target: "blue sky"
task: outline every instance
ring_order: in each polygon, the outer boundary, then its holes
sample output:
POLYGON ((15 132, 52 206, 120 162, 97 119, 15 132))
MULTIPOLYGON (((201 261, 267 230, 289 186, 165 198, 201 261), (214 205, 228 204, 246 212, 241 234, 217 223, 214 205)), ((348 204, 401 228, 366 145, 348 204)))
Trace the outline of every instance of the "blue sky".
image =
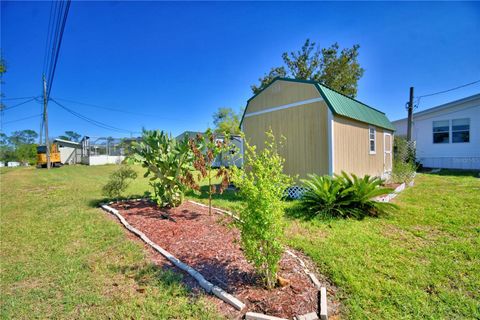
MULTIPOLYGON (((385 112, 393 120, 404 117, 409 87, 414 85, 417 96, 447 89, 480 79, 480 3, 444 2, 433 3, 333 2, 219 2, 215 3, 189 2, 74 2, 70 9, 51 97, 71 100, 129 111, 129 114, 61 101, 68 107, 91 118, 132 131, 139 131, 142 127, 165 130, 176 135, 185 130, 203 130, 212 123, 212 114, 220 107, 231 107, 239 111, 251 95, 250 85, 271 68, 281 64, 281 52, 297 50, 308 37, 323 47, 338 41, 341 47, 349 47, 357 43, 361 45, 359 60, 366 72, 359 83, 358 99, 385 112)), ((40 95, 42 88, 41 79, 50 7, 50 2, 1 2, 1 48, 8 67, 2 90, 6 98, 40 95)), ((57 136, 70 129, 93 137, 123 135, 93 126, 49 103, 50 136, 57 136)), ((33 102, 3 112, 3 132, 30 128, 39 130, 40 117, 12 123, 8 122, 40 113, 40 103, 33 102)), ((422 99, 419 110, 480 92, 480 83, 450 93, 422 99)), ((7 107, 20 102, 5 100, 7 107)))

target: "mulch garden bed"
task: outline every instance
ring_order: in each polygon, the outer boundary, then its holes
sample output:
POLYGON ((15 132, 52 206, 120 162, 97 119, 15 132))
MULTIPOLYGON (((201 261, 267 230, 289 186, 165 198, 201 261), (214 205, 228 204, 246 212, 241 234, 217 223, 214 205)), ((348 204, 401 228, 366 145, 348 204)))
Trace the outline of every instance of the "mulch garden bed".
MULTIPOLYGON (((176 208, 170 209, 160 209, 153 203, 141 200, 114 204, 109 205, 118 210, 123 217, 134 227, 143 232, 146 236, 185 263, 196 269, 209 281, 236 297, 246 304, 246 308, 240 312, 218 299, 214 299, 219 311, 229 318, 239 318, 247 311, 257 312, 279 317, 290 318, 318 310, 317 290, 297 259, 285 253, 281 260, 278 274, 283 278, 288 279, 290 284, 283 287, 279 286, 271 290, 264 289, 252 266, 247 262, 240 246, 240 232, 234 225, 233 218, 212 210, 211 216, 206 208, 187 202, 176 208)), ((328 297, 329 317, 335 318, 339 313, 339 304, 335 297, 336 289, 330 284, 326 278, 316 273, 314 265, 305 255, 290 249, 296 255, 302 259, 310 271, 316 274, 323 286, 327 287, 328 297)), ((195 287, 191 279, 186 279, 185 283, 190 287, 195 287)), ((163 260, 156 257, 153 261, 163 260)), ((155 254, 150 249, 150 255, 155 254)))

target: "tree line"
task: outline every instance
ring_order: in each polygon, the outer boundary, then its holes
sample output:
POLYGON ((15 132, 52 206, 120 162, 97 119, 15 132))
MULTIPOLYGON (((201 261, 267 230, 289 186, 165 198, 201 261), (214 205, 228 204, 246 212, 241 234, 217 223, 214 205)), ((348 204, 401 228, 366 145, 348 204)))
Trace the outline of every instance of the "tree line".
MULTIPOLYGON (((319 82, 349 97, 354 98, 357 94, 358 82, 364 73, 364 69, 360 65, 358 58, 360 45, 356 44, 349 48, 340 48, 339 43, 334 43, 328 47, 323 48, 308 39, 306 41, 298 51, 284 52, 281 56, 283 61, 283 65, 272 67, 268 73, 258 79, 259 83, 251 85, 252 94, 257 94, 270 84, 275 78, 282 77, 287 77, 302 80, 311 80, 319 82)), ((213 120, 217 133, 223 133, 238 134, 240 131, 239 125, 243 112, 243 108, 237 113, 231 108, 223 107, 213 114, 213 120)))
MULTIPOLYGON (((20 163, 34 165, 36 162, 37 148, 38 144, 36 142, 39 135, 35 130, 27 129, 12 132, 10 136, 9 136, 4 133, 0 133, 0 162, 6 162, 15 161, 20 163)), ((66 131, 64 135, 58 136, 61 139, 78 142, 81 136, 81 135, 73 131, 66 131)))

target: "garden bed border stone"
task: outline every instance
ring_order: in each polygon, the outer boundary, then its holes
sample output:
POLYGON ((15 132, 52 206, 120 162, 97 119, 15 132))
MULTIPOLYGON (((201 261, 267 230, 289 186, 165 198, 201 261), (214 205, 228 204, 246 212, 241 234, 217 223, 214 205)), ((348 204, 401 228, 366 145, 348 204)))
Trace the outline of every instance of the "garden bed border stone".
MULTIPOLYGON (((142 232, 130 225, 126 220, 119 212, 119 211, 105 204, 101 204, 101 208, 117 217, 124 227, 139 237, 177 267, 186 272, 196 280, 203 289, 209 293, 213 293, 217 297, 241 311, 245 306, 245 304, 232 295, 224 291, 224 290, 205 279, 203 275, 193 268, 184 263, 167 251, 152 241, 142 232)), ((113 201, 108 204, 114 203, 113 201)), ((132 199, 127 201, 133 201, 132 199)))
MULTIPOLYGON (((161 254, 173 264, 193 277, 207 293, 212 293, 225 302, 231 305, 240 311, 244 309, 245 304, 235 297, 219 287, 214 285, 203 277, 198 271, 182 262, 167 251, 152 241, 143 233, 129 224, 119 212, 119 211, 107 205, 109 204, 126 202, 131 201, 152 201, 148 198, 139 198, 137 199, 125 199, 117 201, 112 201, 107 204, 100 204, 101 208, 117 217, 122 224, 130 231, 135 234, 161 254)), ((321 286, 320 282, 313 272, 308 269, 302 259, 286 248, 285 252, 294 258, 298 260, 307 276, 308 275, 314 286, 319 292, 319 307, 318 314, 321 320, 327 320, 327 305, 326 288, 321 286)), ((286 320, 286 319, 259 313, 251 312, 247 312, 244 319, 259 320, 286 320)), ((236 215, 229 211, 217 208, 212 206, 211 208, 216 212, 227 215, 239 222, 244 222, 236 215)), ((315 319, 314 314, 317 315, 314 311, 307 314, 294 317, 294 319, 315 319)), ((210 206, 191 200, 186 201, 205 208, 210 206)), ((396 188, 394 192, 401 187, 400 193, 405 187, 404 183, 396 188)), ((413 181, 408 185, 413 186, 413 181)))
POLYGON ((389 202, 393 199, 401 192, 405 190, 407 186, 409 187, 413 187, 414 185, 414 179, 416 175, 416 173, 415 173, 412 180, 409 182, 408 183, 408 184, 404 182, 397 187, 395 188, 393 192, 388 194, 384 196, 380 196, 374 199, 380 202, 389 202))

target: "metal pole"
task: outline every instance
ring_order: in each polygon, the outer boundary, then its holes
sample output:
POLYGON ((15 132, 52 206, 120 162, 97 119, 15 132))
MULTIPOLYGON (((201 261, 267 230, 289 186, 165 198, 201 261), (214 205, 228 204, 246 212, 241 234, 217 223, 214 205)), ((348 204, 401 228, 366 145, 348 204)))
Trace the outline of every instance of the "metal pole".
POLYGON ((43 112, 44 119, 45 135, 46 151, 47 165, 47 169, 51 169, 50 149, 48 131, 48 120, 47 107, 48 103, 47 94, 47 84, 46 80, 45 75, 43 75, 43 79, 44 99, 44 114, 43 112))
POLYGON ((410 94, 408 106, 408 111, 407 130, 407 141, 409 141, 409 143, 412 139, 412 132, 413 112, 413 105, 414 91, 414 87, 410 87, 410 94))

